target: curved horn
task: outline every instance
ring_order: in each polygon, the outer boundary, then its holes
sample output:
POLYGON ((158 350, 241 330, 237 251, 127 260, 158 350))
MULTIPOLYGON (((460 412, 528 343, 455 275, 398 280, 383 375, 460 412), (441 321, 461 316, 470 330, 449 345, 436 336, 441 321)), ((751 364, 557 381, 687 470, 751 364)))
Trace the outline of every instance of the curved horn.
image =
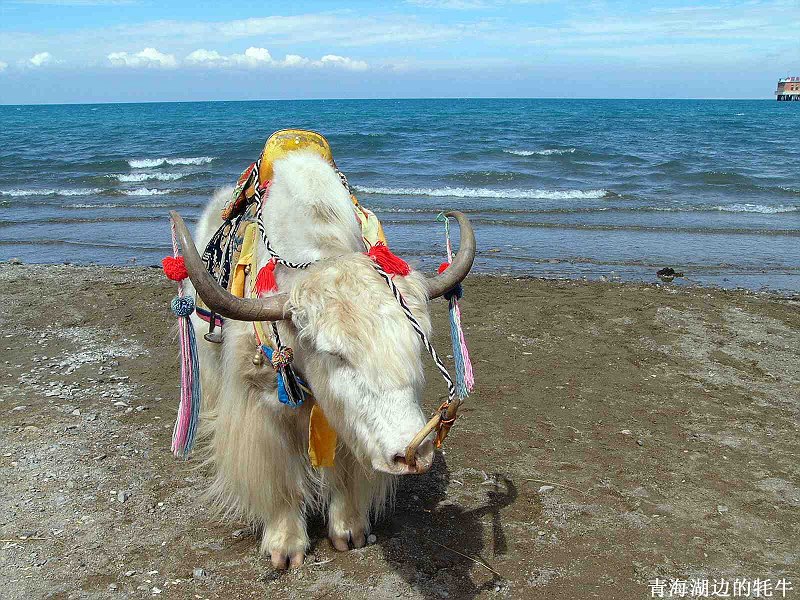
POLYGON ((440 296, 457 286, 468 274, 473 264, 476 250, 476 244, 474 232, 468 218, 461 211, 450 211, 445 213, 446 216, 453 217, 458 221, 460 230, 459 248, 452 264, 442 273, 427 280, 428 298, 432 299, 440 296))
POLYGON ((170 215, 175 226, 176 234, 182 250, 185 265, 191 280, 199 296, 211 310, 224 317, 242 321, 274 321, 291 318, 291 313, 285 309, 288 298, 288 294, 280 294, 263 298, 253 299, 240 298, 231 294, 226 290, 208 273, 185 223, 176 211, 170 211, 170 215))

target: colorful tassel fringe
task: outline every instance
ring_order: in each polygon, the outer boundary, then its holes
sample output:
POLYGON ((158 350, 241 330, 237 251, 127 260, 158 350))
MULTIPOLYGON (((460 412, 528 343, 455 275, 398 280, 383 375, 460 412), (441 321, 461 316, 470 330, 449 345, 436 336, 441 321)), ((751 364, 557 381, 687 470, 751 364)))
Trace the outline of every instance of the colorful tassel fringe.
POLYGON ((265 293, 276 291, 278 288, 274 274, 276 263, 276 259, 273 258, 263 267, 258 272, 255 284, 255 291, 259 296, 265 293))
MULTIPOLYGON (((463 288, 460 284, 443 296, 448 299, 449 305, 450 328, 456 374, 456 392, 460 399, 465 399, 474 387, 474 373, 462 326, 461 313, 458 301, 463 296, 463 288)), ((440 274, 452 263, 453 257, 449 233, 449 218, 440 213, 436 220, 444 220, 445 226, 446 243, 448 262, 442 264, 439 268, 440 274)))
POLYGON ((407 276, 411 270, 408 264, 403 260, 391 252, 385 244, 378 242, 368 250, 367 255, 380 266, 383 271, 391 275, 396 275, 407 276))
POLYGON ((299 380, 291 365, 293 361, 293 352, 291 348, 282 345, 275 322, 272 326, 273 334, 278 350, 274 350, 267 345, 262 345, 262 350, 272 365, 277 377, 278 398, 281 403, 294 408, 301 406, 305 400, 305 396, 299 380))
POLYGON ((190 318, 195 309, 194 299, 184 295, 183 280, 186 276, 182 258, 178 254, 178 247, 173 223, 172 236, 174 257, 168 257, 163 260, 165 275, 178 282, 178 295, 171 301, 171 309, 178 319, 178 331, 180 351, 181 379, 179 409, 174 427, 171 448, 174 455, 181 458, 188 458, 194 444, 199 420, 201 393, 198 355, 194 328, 190 318))

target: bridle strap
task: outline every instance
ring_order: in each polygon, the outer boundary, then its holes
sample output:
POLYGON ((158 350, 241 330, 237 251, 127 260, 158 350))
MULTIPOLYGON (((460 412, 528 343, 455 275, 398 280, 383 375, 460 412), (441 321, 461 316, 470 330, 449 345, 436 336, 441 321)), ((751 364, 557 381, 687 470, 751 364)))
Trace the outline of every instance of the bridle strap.
MULTIPOLYGON (((436 448, 441 446, 457 416, 457 410, 462 401, 457 396, 455 386, 449 372, 406 302, 404 297, 391 276, 376 263, 372 263, 373 268, 385 281, 423 345, 433 360, 446 383, 448 391, 448 399, 440 405, 423 429, 418 432, 406 449, 406 463, 412 467, 416 465, 416 449, 432 431, 437 430, 436 448)), ((269 181, 262 189, 256 181, 254 199, 258 203, 257 218, 260 235, 271 258, 277 263, 293 269, 306 269, 314 262, 296 263, 285 260, 272 248, 264 227, 262 215, 264 196, 269 190, 269 181)), ((282 345, 274 322, 272 328, 278 347, 282 345)), ((253 172, 258 172, 258 162, 253 172)), ((347 187, 346 178, 342 183, 347 187)))

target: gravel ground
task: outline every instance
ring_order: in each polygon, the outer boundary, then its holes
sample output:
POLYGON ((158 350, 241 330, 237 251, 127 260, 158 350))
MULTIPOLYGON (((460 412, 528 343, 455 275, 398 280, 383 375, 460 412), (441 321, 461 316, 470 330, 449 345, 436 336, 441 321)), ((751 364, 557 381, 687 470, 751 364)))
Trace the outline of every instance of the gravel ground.
MULTIPOLYGON (((800 485, 798 419, 800 405, 800 304, 796 299, 698 288, 474 277, 468 281, 463 311, 479 384, 430 474, 402 480, 395 511, 376 526, 372 544, 340 555, 329 546, 320 517, 311 522, 313 548, 303 569, 277 573, 257 553, 257 540, 245 522, 218 522, 195 500, 209 476, 192 461, 176 461, 168 451, 177 398, 177 353, 167 303, 175 291, 156 269, 13 265, 0 265, 4 304, 0 349, 0 592, 3 598, 417 598, 649 598, 652 578, 788 578, 796 589, 785 596, 800 598, 800 485)), ((435 344, 444 355, 449 343, 444 302, 434 303, 435 344)), ((430 364, 426 406, 433 408, 445 392, 430 364)))

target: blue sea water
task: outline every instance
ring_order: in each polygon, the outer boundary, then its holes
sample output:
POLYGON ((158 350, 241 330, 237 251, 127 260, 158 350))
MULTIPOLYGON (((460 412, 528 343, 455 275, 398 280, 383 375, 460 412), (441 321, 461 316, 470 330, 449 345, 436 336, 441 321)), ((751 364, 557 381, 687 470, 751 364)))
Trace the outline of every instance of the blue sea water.
POLYGON ((394 251, 423 267, 434 267, 444 258, 443 229, 434 219, 441 209, 458 209, 470 214, 478 237, 477 270, 555 277, 602 277, 654 281, 656 270, 667 265, 685 273, 688 281, 722 286, 793 291, 800 289, 800 148, 795 139, 800 126, 800 104, 766 101, 465 99, 461 100, 343 100, 24 106, 0 106, 0 258, 49 263, 156 264, 170 249, 167 210, 177 208, 191 221, 216 188, 233 184, 242 170, 257 157, 267 136, 278 128, 312 128, 328 136, 336 159, 362 202, 380 216, 394 251))

